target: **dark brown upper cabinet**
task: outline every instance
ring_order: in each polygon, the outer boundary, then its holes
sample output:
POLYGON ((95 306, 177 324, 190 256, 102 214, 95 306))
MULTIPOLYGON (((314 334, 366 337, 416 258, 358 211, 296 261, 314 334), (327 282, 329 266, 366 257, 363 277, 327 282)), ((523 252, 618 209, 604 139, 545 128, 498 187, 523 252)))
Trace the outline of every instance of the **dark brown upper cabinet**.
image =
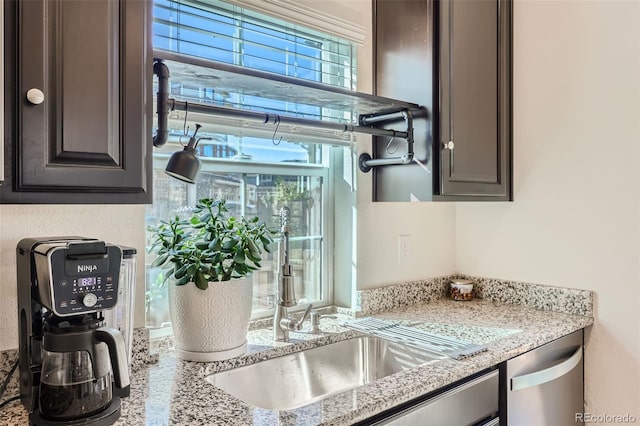
POLYGON ((435 39, 434 88, 434 105, 440 105, 434 112, 434 176, 439 177, 439 181, 434 180, 434 200, 493 200, 504 201, 512 199, 512 0, 441 0, 434 3, 435 39))
POLYGON ((0 191, 0 203, 151 203, 151 125, 152 113, 151 2, 139 0, 22 0, 5 2, 5 175, 0 191))

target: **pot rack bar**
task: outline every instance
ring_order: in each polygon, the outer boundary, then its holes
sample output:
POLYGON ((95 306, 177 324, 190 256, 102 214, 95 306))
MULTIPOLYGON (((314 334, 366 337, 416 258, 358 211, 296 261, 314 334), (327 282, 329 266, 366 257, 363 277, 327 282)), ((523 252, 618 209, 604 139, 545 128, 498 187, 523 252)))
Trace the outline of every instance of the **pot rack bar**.
MULTIPOLYGON (((215 117, 228 118, 233 118, 255 123, 268 124, 279 124, 290 125, 315 129, 321 129, 342 132, 360 133, 388 137, 395 137, 405 139, 409 136, 408 132, 389 129, 384 129, 341 123, 330 122, 307 119, 279 114, 254 111, 191 102, 181 101, 169 98, 168 105, 170 111, 184 111, 208 114, 215 117)), ((397 112, 400 117, 402 112, 397 112)))
POLYGON ((204 114, 219 118, 240 120, 244 125, 283 125, 295 127, 300 134, 304 134, 304 129, 332 131, 337 134, 358 133, 390 138, 398 138, 407 140, 406 153, 400 157, 379 159, 373 159, 366 153, 359 160, 360 169, 365 173, 375 166, 409 164, 413 158, 413 116, 425 112, 419 105, 393 99, 365 94, 316 82, 246 68, 195 57, 187 56, 161 50, 155 50, 154 74, 158 76, 157 110, 158 118, 158 127, 153 146, 161 146, 166 142, 167 128, 167 116, 169 111, 183 111, 204 114), (232 93, 312 106, 339 111, 346 111, 358 119, 357 123, 351 123, 305 118, 218 105, 173 99, 169 97, 169 74, 173 75, 173 80, 200 88, 204 82, 221 94, 232 93), (394 127, 403 120, 407 129, 383 128, 378 126, 394 127))

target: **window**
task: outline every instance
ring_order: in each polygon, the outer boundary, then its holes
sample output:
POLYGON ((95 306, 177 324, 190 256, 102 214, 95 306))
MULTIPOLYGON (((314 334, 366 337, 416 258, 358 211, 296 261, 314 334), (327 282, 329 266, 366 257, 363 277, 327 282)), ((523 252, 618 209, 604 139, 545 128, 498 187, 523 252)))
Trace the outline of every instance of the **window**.
MULTIPOLYGON (((189 215, 197 199, 205 197, 226 200, 231 213, 248 217, 257 216, 273 229, 279 229, 279 209, 288 206, 292 214, 291 256, 294 269, 296 296, 301 303, 327 304, 331 302, 331 259, 328 253, 333 241, 333 222, 330 147, 303 140, 292 143, 281 141, 277 135, 259 135, 243 132, 220 123, 205 115, 174 113, 169 116, 170 138, 166 146, 154 153, 154 204, 147 209, 147 225, 178 215, 189 215), (202 165, 196 184, 190 185, 169 177, 164 171, 169 154, 180 149, 187 125, 192 133, 195 122, 203 126, 197 135, 211 139, 200 141, 198 152, 202 165)), ((155 0, 154 5, 154 48, 353 89, 355 88, 354 46, 349 42, 219 1, 181 1, 155 0)), ((350 113, 297 103, 280 101, 261 96, 219 91, 213 80, 190 68, 190 74, 172 74, 170 81, 171 96, 180 100, 337 121, 351 121, 350 113)), ((147 326, 161 327, 170 323, 162 269, 147 267, 147 326)), ((266 254, 261 270, 254 273, 254 317, 265 316, 273 312, 275 275, 278 269, 276 257, 266 254)), ((154 256, 148 256, 149 266, 154 256)))

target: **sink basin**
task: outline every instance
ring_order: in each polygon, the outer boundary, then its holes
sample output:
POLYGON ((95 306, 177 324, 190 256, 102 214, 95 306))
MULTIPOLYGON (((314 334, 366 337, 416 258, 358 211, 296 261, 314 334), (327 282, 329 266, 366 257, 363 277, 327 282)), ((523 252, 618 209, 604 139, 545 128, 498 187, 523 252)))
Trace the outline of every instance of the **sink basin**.
POLYGON ((370 336, 363 336, 283 356, 211 375, 206 378, 208 382, 237 398, 253 406, 275 410, 286 410, 303 406, 333 394, 366 384, 392 374, 431 362, 446 358, 446 356, 429 352, 370 336))

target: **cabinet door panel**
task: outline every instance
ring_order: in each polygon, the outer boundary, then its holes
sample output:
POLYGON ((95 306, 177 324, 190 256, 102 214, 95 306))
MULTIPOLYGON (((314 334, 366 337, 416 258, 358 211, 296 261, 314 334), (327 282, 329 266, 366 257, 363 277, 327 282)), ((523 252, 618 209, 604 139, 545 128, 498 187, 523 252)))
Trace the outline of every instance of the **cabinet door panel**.
POLYGON ((51 162, 77 161, 76 155, 84 153, 96 156, 93 160, 97 162, 102 155, 105 165, 120 166, 121 154, 119 147, 119 127, 118 105, 120 104, 119 79, 120 50, 119 27, 120 4, 115 1, 102 2, 90 1, 64 0, 51 4, 51 8, 59 4, 59 18, 50 30, 50 36, 57 38, 57 42, 51 51, 57 53, 56 58, 51 58, 54 64, 51 71, 55 80, 58 75, 61 81, 60 100, 61 108, 55 118, 61 123, 61 145, 54 154, 51 162), (105 117, 97 121, 95 117, 105 117))
POLYGON ((474 181, 496 183, 498 179, 497 121, 497 75, 497 3, 493 1, 469 1, 462 3, 450 2, 451 39, 450 44, 450 107, 449 140, 454 141, 456 149, 451 151, 451 157, 449 179, 453 181, 474 181), (480 27, 472 23, 478 21, 484 23, 480 27))
MULTIPOLYGON (((18 2, 18 86, 17 155, 14 191, 98 193, 141 193, 138 202, 149 201, 151 183, 146 170, 149 151, 148 121, 151 69, 148 63, 149 53, 147 19, 149 3, 144 1, 84 0, 29 0, 18 2), (26 94, 32 87, 44 92, 44 102, 37 104, 28 101, 26 94)), ((124 196, 121 202, 133 202, 134 198, 124 196)), ((119 202, 119 198, 111 198, 109 202, 119 202)))
POLYGON ((486 196, 498 199, 509 199, 511 190, 510 174, 511 165, 511 4, 509 0, 446 0, 439 3, 440 13, 439 53, 440 57, 440 115, 439 126, 441 178, 440 187, 436 189, 440 195, 453 196, 481 197, 486 196), (453 149, 445 149, 444 144, 453 141, 453 149))

